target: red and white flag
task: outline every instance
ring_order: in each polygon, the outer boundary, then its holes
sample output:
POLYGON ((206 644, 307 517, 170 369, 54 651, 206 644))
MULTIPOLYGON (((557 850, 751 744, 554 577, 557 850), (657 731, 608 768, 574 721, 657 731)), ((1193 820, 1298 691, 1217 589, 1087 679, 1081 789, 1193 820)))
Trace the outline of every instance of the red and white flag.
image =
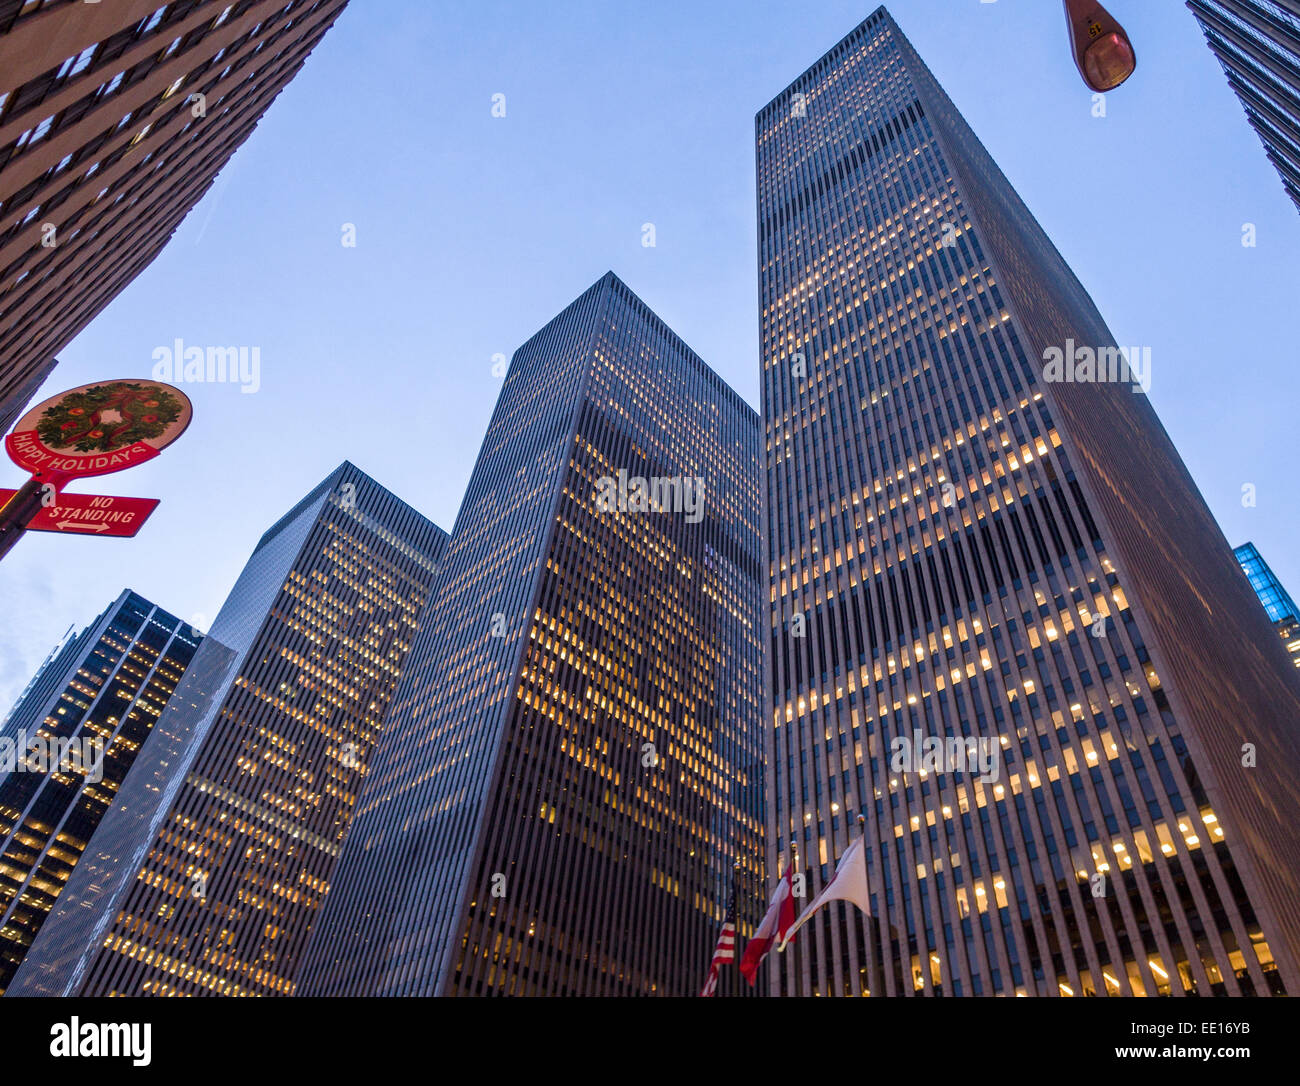
POLYGON ((763 920, 748 943, 739 968, 751 985, 755 985, 759 967, 775 943, 786 938, 795 924, 796 916, 793 889, 793 864, 789 864, 779 883, 763 920))
POLYGON ((792 940, 794 933, 822 907, 833 900, 845 900, 855 905, 865 913, 870 914, 870 905, 864 839, 860 837, 851 843, 841 857, 834 876, 815 900, 801 915, 789 933, 782 940, 778 948, 783 950, 785 945, 792 940))
POLYGON ((704 986, 700 993, 700 997, 712 997, 717 989, 720 967, 735 960, 736 950, 735 893, 733 888, 732 895, 711 963, 709 973, 704 986))

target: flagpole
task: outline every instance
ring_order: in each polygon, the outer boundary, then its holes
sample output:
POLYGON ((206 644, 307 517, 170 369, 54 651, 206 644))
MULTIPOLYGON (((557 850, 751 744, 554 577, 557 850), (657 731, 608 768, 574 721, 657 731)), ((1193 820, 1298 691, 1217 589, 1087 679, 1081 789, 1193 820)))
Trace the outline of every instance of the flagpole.
MULTIPOLYGON (((870 920, 868 918, 868 924, 862 925, 863 939, 863 949, 867 958, 868 980, 870 980, 870 970, 871 960, 874 955, 874 949, 872 943, 870 920)), ((863 851, 863 860, 865 869, 867 856, 867 821, 865 810, 861 810, 858 815, 858 820, 862 831, 861 838, 861 847, 863 851)), ((859 981, 860 991, 863 986, 861 975, 859 981)), ((867 885, 868 895, 870 892, 870 883, 868 880, 867 885)), ((864 914, 870 919, 870 913, 864 914)))
POLYGON ((741 927, 739 884, 741 865, 739 846, 737 846, 737 855, 733 867, 732 896, 731 895, 732 907, 735 911, 734 921, 735 925, 733 944, 733 956, 732 961, 733 969, 738 968, 740 957, 740 925, 741 927))
MULTIPOLYGON (((792 850, 791 863, 793 869, 791 873, 791 891, 792 897, 794 890, 794 877, 798 876, 802 874, 799 864, 799 848, 797 840, 793 836, 791 844, 792 850)), ((778 953, 783 953, 787 944, 784 940, 777 946, 778 953)), ((802 911, 801 907, 796 910, 795 917, 797 922, 798 916, 802 911)))
MULTIPOLYGON (((793 896, 794 885, 793 878, 801 873, 799 866, 799 854, 797 842, 792 837, 792 848, 791 861, 792 871, 791 892, 793 896)), ((779 949, 784 950, 783 946, 779 949)))
MULTIPOLYGON (((791 886, 790 890, 792 897, 795 889, 794 878, 800 874, 799 867, 799 848, 797 839, 792 834, 791 843, 791 886)), ((783 954, 786 943, 782 940, 775 945, 778 954, 773 956, 775 962, 780 963, 781 959, 778 955, 783 954)), ((796 905, 795 916, 797 920, 799 910, 796 905)), ((778 983, 777 991, 781 992, 782 986, 778 983)), ((795 986, 798 991, 798 981, 796 976, 795 986)), ((777 934, 781 934, 779 922, 777 934)), ((778 964, 778 971, 782 968, 782 964, 778 964)), ((796 961, 796 972, 798 964, 796 961)))

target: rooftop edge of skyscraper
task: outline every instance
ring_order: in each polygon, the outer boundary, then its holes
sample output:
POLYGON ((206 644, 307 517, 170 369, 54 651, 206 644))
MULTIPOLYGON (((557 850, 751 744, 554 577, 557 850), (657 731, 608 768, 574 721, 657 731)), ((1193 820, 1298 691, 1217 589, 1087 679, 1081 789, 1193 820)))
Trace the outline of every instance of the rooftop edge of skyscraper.
POLYGON ((875 9, 836 43, 805 68, 778 93, 755 113, 755 128, 760 125, 764 117, 776 107, 785 103, 787 96, 801 82, 814 73, 818 67, 833 60, 838 53, 858 39, 866 30, 887 21, 897 28, 897 24, 887 6, 882 4, 875 9))
MULTIPOLYGON (((429 526, 444 534, 448 534, 434 520, 378 482, 373 475, 360 468, 350 460, 345 460, 330 473, 261 536, 254 550, 254 555, 270 542, 305 509, 316 501, 350 471, 356 472, 387 492, 424 522, 421 534, 426 533, 429 526)), ((413 547, 421 546, 419 539, 407 538, 402 541, 413 547)))
POLYGON ((664 319, 613 270, 608 270, 563 307, 558 313, 519 345, 511 358, 543 336, 551 326, 591 293, 607 287, 622 295, 646 322, 683 350, 687 358, 711 384, 757 418, 758 413, 740 393, 702 358, 664 319))

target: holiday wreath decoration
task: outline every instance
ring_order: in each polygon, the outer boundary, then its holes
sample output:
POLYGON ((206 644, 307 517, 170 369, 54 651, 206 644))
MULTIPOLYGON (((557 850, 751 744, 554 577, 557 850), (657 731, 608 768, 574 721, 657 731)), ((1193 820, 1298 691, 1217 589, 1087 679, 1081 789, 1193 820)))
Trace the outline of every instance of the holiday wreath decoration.
POLYGON ((141 441, 160 437, 181 415, 185 408, 180 398, 163 386, 142 382, 117 381, 101 385, 93 385, 67 395, 43 412, 36 426, 39 439, 50 449, 75 449, 78 453, 112 452, 141 441))

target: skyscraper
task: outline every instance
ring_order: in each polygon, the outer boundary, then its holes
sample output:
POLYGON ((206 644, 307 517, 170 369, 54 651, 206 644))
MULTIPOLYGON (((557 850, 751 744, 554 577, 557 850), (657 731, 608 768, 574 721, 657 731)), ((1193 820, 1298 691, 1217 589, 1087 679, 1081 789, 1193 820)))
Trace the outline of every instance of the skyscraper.
POLYGON ((94 623, 73 636, 75 625, 69 629, 60 642, 55 646, 11 707, 5 717, 0 720, 0 736, 7 735, 29 721, 31 713, 38 711, 37 706, 45 701, 59 689, 68 668, 83 650, 94 629, 94 623))
MULTIPOLYGON (((309 995, 695 995, 705 981, 738 860, 748 911, 740 931, 751 929, 761 890, 761 796, 758 428, 756 414, 618 278, 609 272, 515 353, 449 544, 441 593, 421 628, 372 777, 304 967, 300 992, 309 995)), ((739 991, 744 983, 728 969, 721 991, 739 991)))
POLYGON ((201 640, 189 626, 136 594, 126 590, 101 616, 47 661, 0 731, 13 747, 0 740, 6 765, 0 767, 0 995, 6 988, 123 783, 201 640))
POLYGON ((885 9, 878 9, 756 115, 761 328, 772 639, 769 667, 768 869, 773 880, 795 844, 815 892, 865 820, 871 915, 832 905, 769 967, 777 993, 1073 995, 1300 991, 1300 847, 1292 828, 1300 803, 1300 688, 1228 546, 1146 398, 1150 352, 1120 352, 1095 305, 885 9))
POLYGON ((0 0, 0 360, 0 434, 6 431, 54 363, 56 354, 153 260, 347 4, 345 0, 121 0, 97 4, 0 0))
POLYGON ((1188 0, 1212 51, 1220 61, 1232 90, 1236 93, 1292 201, 1300 208, 1300 0, 1188 0))
POLYGON ((1268 617, 1274 624, 1297 668, 1300 668, 1300 609, 1296 605, 1253 543, 1247 543, 1235 549, 1235 554, 1268 617))
POLYGON ((350 464, 344 463, 264 535, 157 727, 163 738, 142 753, 146 772, 133 774, 91 843, 95 861, 77 871, 11 987, 10 995, 283 995, 291 993, 299 956, 331 876, 421 611, 430 597, 446 534, 350 464))

